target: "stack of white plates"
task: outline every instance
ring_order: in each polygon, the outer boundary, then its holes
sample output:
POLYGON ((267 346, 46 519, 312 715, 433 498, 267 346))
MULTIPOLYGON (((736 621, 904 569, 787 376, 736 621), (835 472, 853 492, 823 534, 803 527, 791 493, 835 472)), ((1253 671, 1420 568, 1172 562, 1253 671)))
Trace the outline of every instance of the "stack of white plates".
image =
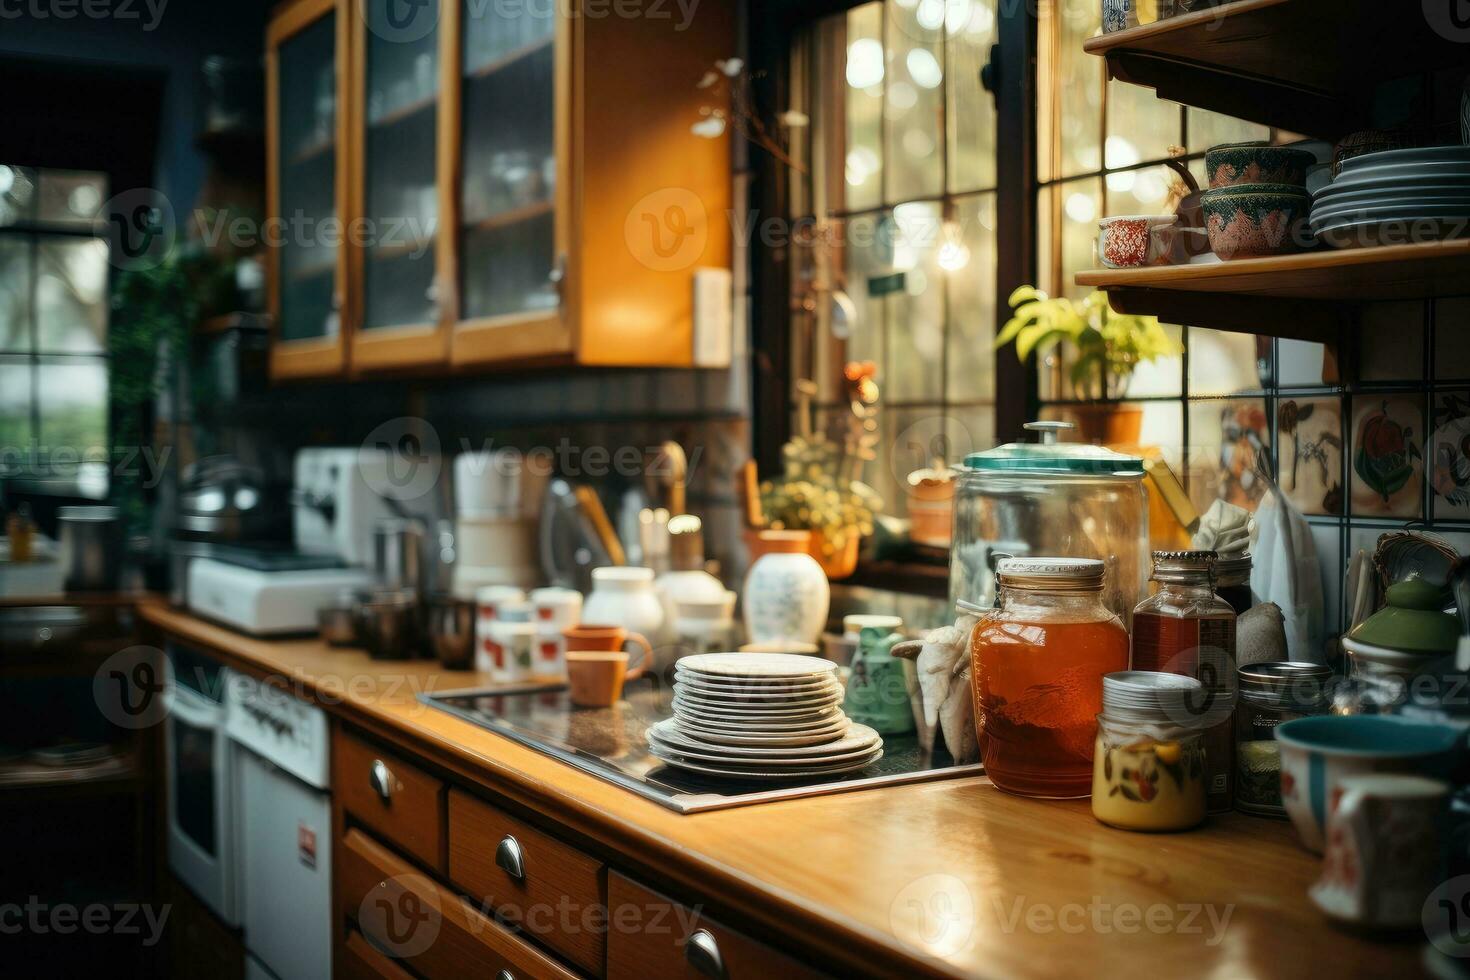
POLYGON ((1385 151, 1358 156, 1343 162, 1340 175, 1315 196, 1309 222, 1316 236, 1338 248, 1425 242, 1470 235, 1470 146, 1444 146, 1385 151))
POLYGON ((673 698, 674 716, 648 729, 649 752, 671 766, 700 774, 756 781, 773 781, 827 777, 861 770, 883 756, 881 735, 868 727, 851 723, 842 710, 843 689, 835 674, 837 664, 817 657, 771 653, 715 653, 685 657, 677 662, 673 698))

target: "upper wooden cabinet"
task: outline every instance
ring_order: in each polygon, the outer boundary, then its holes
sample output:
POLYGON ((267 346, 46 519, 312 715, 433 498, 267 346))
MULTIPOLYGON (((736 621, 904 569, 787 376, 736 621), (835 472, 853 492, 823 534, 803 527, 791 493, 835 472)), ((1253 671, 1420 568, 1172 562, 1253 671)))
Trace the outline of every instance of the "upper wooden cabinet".
POLYGON ((690 131, 707 96, 696 85, 715 60, 734 54, 733 12, 728 4, 699 4, 687 24, 674 4, 622 7, 600 3, 493 4, 477 0, 435 0, 419 5, 372 0, 297 0, 279 9, 268 30, 269 206, 289 233, 270 258, 270 301, 277 323, 271 371, 278 378, 546 364, 676 366, 692 364, 693 270, 731 264, 729 139, 697 137, 690 131), (293 235, 291 220, 298 212, 319 219, 340 216, 341 246, 329 234, 293 235))

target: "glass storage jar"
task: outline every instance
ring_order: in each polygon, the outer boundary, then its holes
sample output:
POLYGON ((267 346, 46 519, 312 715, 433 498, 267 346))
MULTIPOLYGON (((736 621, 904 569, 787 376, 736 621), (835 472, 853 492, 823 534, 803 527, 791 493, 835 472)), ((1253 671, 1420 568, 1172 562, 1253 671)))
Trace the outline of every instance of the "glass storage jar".
POLYGON ((1234 720, 1236 766, 1235 807, 1242 812, 1285 817, 1280 788, 1281 760, 1274 733, 1277 724, 1298 718, 1329 713, 1331 693, 1329 687, 1332 671, 1328 666, 1302 662, 1264 662, 1240 667, 1237 672, 1238 694, 1234 720))
POLYGON ((1232 809, 1234 732, 1231 724, 1236 680, 1236 614, 1232 606, 1213 591, 1213 567, 1217 555, 1212 551, 1155 551, 1153 579, 1159 584, 1158 592, 1135 608, 1132 627, 1132 665, 1135 670, 1168 672, 1196 678, 1204 685, 1204 698, 1195 708, 1207 720, 1205 738, 1207 753, 1207 802, 1210 812, 1223 812, 1232 809))
POLYGON ((1095 446, 1056 442, 1057 434, 1073 428, 1069 422, 1031 422, 1024 428, 1042 433, 1040 444, 1013 443, 968 455, 960 469, 955 493, 949 599, 988 607, 994 603, 996 561, 1003 556, 1046 555, 1098 559, 1107 565, 1103 603, 1126 625, 1146 588, 1149 547, 1147 503, 1142 459, 1095 446))
POLYGON ((1199 681, 1176 674, 1142 671, 1125 671, 1107 675, 1103 680, 1102 711, 1098 716, 1091 806, 1096 819, 1111 826, 1139 831, 1175 831, 1197 826, 1206 816, 1205 749, 1201 718, 1191 710, 1204 691, 1199 681))
POLYGON ((1105 571, 1101 560, 1070 558, 1007 558, 998 563, 999 604, 980 619, 970 637, 972 689, 981 755, 991 781, 1000 789, 1020 795, 1051 798, 1085 797, 1090 792, 1096 716, 1101 705, 1103 675, 1128 668, 1128 636, 1119 618, 1102 603, 1105 571))

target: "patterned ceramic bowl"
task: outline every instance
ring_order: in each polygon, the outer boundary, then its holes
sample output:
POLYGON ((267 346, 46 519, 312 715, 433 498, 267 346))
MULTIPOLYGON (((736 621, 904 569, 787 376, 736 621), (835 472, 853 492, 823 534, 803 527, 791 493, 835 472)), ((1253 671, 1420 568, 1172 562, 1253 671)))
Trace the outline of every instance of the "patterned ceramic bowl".
POLYGON ((1310 195, 1301 187, 1278 184, 1242 184, 1206 191, 1201 198, 1211 250, 1223 260, 1285 254, 1298 250, 1311 239, 1305 224, 1310 208, 1310 195))
POLYGON ((1205 158, 1209 187, 1216 188, 1249 184, 1279 184, 1305 187, 1307 170, 1318 162, 1315 155, 1304 149, 1286 146, 1274 146, 1259 141, 1216 146, 1208 150, 1205 158))

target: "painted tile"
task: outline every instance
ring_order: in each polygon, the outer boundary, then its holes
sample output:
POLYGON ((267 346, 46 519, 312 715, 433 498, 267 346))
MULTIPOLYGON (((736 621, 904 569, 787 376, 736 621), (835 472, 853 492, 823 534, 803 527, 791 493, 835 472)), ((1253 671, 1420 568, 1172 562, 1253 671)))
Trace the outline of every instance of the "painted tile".
POLYGON ((1343 511, 1343 444, 1341 399, 1336 397, 1306 398, 1283 397, 1278 403, 1278 481, 1284 493, 1304 514, 1323 515, 1340 515, 1343 511))
POLYGON ((1196 509, 1203 514, 1217 498, 1254 511, 1266 488, 1257 473, 1257 460, 1264 455, 1269 460, 1270 432, 1265 400, 1260 398, 1189 401, 1189 445, 1186 458, 1187 490, 1196 509))
POLYGON ((1351 506, 1354 517, 1376 516, 1415 518, 1422 515, 1423 459, 1421 445, 1424 433, 1422 404, 1417 397, 1396 395, 1358 395, 1352 399, 1353 417, 1350 465, 1351 506))
POLYGON ((1433 425, 1428 445, 1429 478, 1432 491, 1433 518, 1437 520, 1470 520, 1470 391, 1449 391, 1434 396, 1433 425))

